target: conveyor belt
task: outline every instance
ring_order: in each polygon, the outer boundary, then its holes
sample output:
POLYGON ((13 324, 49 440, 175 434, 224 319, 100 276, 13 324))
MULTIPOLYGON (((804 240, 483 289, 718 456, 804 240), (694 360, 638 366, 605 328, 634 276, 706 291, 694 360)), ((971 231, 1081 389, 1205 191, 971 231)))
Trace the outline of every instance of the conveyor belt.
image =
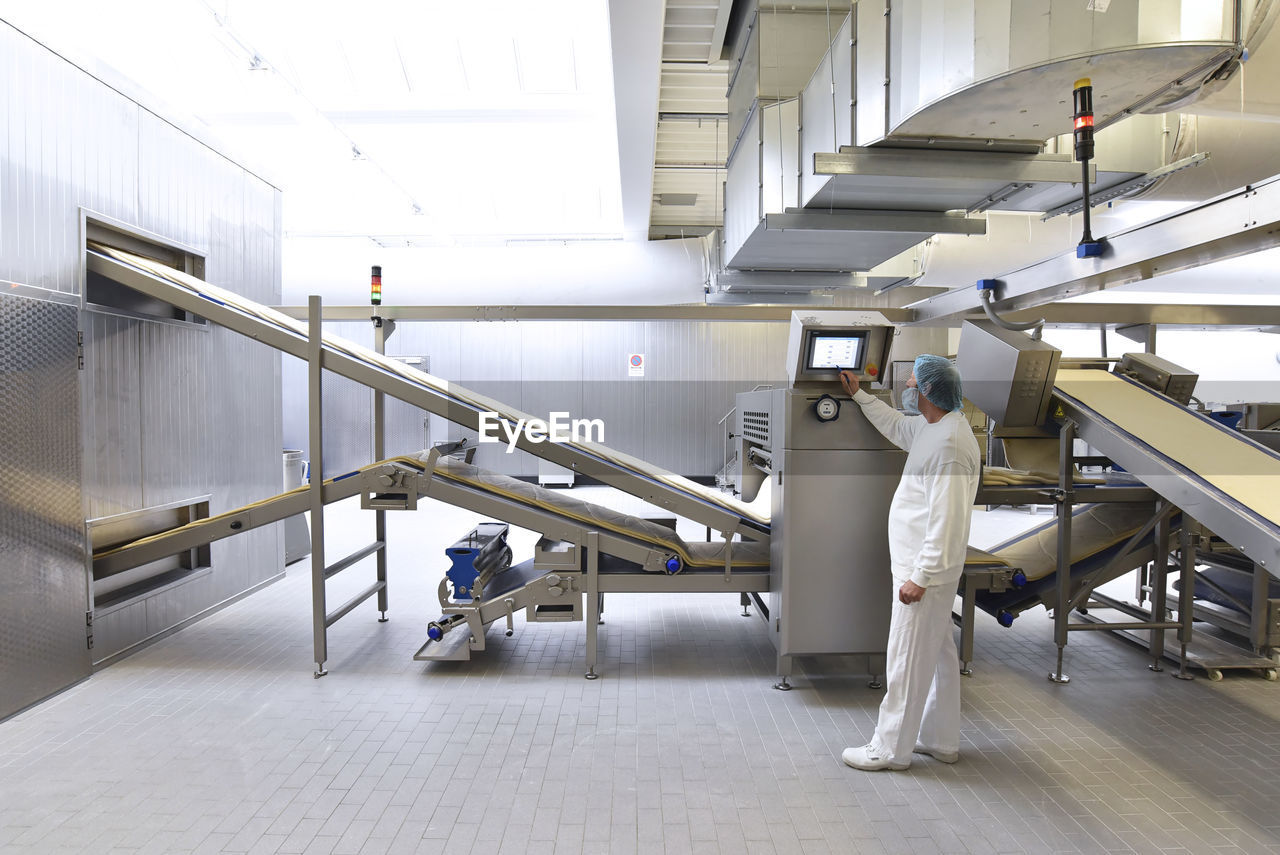
MULTIPOLYGON (((530 442, 521 434, 515 443, 520 449, 601 481, 671 511, 724 532, 741 531, 745 536, 763 539, 769 528, 769 512, 605 446, 588 442, 530 442)), ((267 307, 151 260, 91 242, 86 255, 88 268, 136 290, 200 316, 301 359, 308 359, 308 327, 267 307)), ((335 336, 323 335, 322 367, 471 429, 478 429, 480 412, 490 411, 513 423, 531 416, 496 401, 335 336)))
MULTIPOLYGON (((565 492, 550 490, 512 477, 491 472, 476 466, 443 457, 435 466, 435 474, 446 478, 522 504, 540 509, 669 550, 680 556, 684 564, 690 568, 705 567, 723 568, 725 559, 725 542, 686 542, 672 530, 657 523, 584 501, 565 492)), ((733 545, 732 564, 738 567, 767 567, 769 563, 768 545, 755 542, 738 542, 733 545)), ((424 455, 393 458, 396 462, 425 467, 424 455)))
MULTIPOLYGON (((735 568, 759 568, 769 566, 768 543, 736 541, 727 556, 725 542, 687 542, 666 526, 590 503, 560 491, 553 491, 449 458, 439 458, 432 475, 494 499, 489 504, 495 509, 508 502, 577 523, 679 556, 683 567, 724 569, 727 557, 735 568)), ((194 543, 205 543, 286 518, 306 509, 308 487, 303 486, 268 499, 94 554, 94 564, 113 572, 187 549, 194 543)), ((429 453, 391 458, 324 481, 326 501, 340 501, 362 492, 359 475, 377 475, 393 463, 418 473, 427 473, 429 453)), ((425 495, 433 495, 430 479, 420 483, 425 495)))
MULTIPOLYGON (((1016 613, 1040 604, 1047 595, 1051 598, 1056 589, 1058 520, 1054 517, 990 548, 989 553, 1002 564, 1021 569, 1027 580, 1023 586, 995 593, 984 591, 977 592, 975 603, 993 616, 1003 609, 1016 613)), ((1072 512, 1070 574, 1074 580, 1106 566, 1142 528, 1151 515, 1152 508, 1150 504, 1099 503, 1076 506, 1072 512)), ((1134 547, 1138 552, 1131 565, 1120 569, 1125 573, 1149 558, 1140 551, 1151 544, 1153 537, 1149 534, 1134 547)))
POLYGON ((1096 370, 1063 369, 1056 374, 1055 396, 1065 415, 1076 422, 1081 438, 1272 573, 1280 577, 1280 454, 1127 378, 1096 370))

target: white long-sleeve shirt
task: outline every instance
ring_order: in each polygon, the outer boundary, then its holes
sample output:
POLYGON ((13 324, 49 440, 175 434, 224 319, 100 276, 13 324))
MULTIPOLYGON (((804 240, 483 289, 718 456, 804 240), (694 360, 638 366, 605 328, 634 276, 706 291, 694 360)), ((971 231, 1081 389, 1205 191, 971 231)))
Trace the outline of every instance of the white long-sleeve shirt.
POLYGON ((949 412, 932 425, 922 416, 905 416, 861 389, 853 397, 871 423, 891 442, 908 452, 903 474, 892 501, 888 524, 892 575, 899 585, 908 579, 920 586, 956 585, 963 570, 973 505, 981 476, 981 461, 978 446, 968 422, 959 411, 949 412))

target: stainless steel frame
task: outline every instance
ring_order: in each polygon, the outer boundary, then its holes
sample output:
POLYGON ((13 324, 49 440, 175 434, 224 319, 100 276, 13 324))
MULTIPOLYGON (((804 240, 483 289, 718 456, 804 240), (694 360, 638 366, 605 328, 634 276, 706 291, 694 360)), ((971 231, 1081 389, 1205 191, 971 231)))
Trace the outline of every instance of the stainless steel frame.
MULTIPOLYGON (((1206 264, 1280 245, 1280 177, 1246 187, 1195 207, 1104 238, 1105 251, 1100 258, 1079 259, 1073 251, 1002 275, 993 308, 1002 314, 1011 310, 1029 309, 1055 301, 1206 264)), ((944 322, 952 326, 956 316, 979 311, 982 304, 974 288, 960 288, 908 306, 917 311, 916 323, 944 322)))
MULTIPOLYGON (((1081 438, 1132 473, 1167 500, 1183 509, 1194 508, 1199 521, 1273 574, 1280 575, 1280 529, 1258 517, 1173 461, 1163 457, 1139 438, 1114 428, 1104 417, 1066 395, 1056 391, 1055 398, 1067 419, 1073 423, 1081 438)), ((1152 391, 1153 404, 1164 399, 1152 391)))
MULTIPOLYGON (((1060 412, 1059 483, 1054 487, 982 488, 977 504, 1024 504, 1035 497, 1050 500, 1057 506, 1057 564, 1055 597, 1044 602, 1053 610, 1057 663, 1049 678, 1055 682, 1068 683, 1062 661, 1070 632, 1105 629, 1129 636, 1148 647, 1152 670, 1162 671, 1167 632, 1173 631, 1179 647, 1177 677, 1188 680, 1187 665, 1202 667, 1215 679, 1224 667, 1255 668, 1275 680, 1277 673, 1273 660, 1240 652, 1228 652, 1211 641, 1193 641, 1195 549, 1191 532, 1201 523, 1258 563, 1254 586, 1265 585, 1266 571, 1277 576, 1275 556, 1280 549, 1280 531, 1147 446, 1142 440, 1116 428, 1101 415, 1056 389, 1053 398, 1060 412), (1156 501, 1153 515, 1108 564, 1082 578, 1072 579, 1070 555, 1072 508, 1081 496, 1074 483, 1074 442, 1077 436, 1138 477, 1147 486, 1090 488, 1087 501, 1156 501), (1140 598, 1151 597, 1149 610, 1096 593, 1095 587, 1149 562, 1149 569, 1139 583, 1140 598), (1176 552, 1180 588, 1176 610, 1169 609, 1166 599, 1169 555, 1176 552), (1121 612, 1132 620, 1104 621, 1095 612, 1100 608, 1121 612), (1183 509, 1177 531, 1178 547, 1172 548, 1173 516, 1183 509), (1145 549, 1138 545, 1154 531, 1153 545, 1145 549), (1202 519, 1193 521, 1184 509, 1195 508, 1202 519), (1082 614, 1079 622, 1069 620, 1073 611, 1082 614), (1176 611, 1177 619, 1164 618, 1169 611, 1176 611)), ((962 646, 972 617, 969 586, 981 587, 988 578, 976 567, 972 581, 967 576, 962 585, 962 646)), ((1267 611, 1264 607, 1251 615, 1250 638, 1256 638, 1267 611)), ((1175 405, 1171 400, 1152 392, 1163 404, 1175 405)), ((1004 584, 999 573, 989 579, 1004 584)), ((971 642, 961 652, 970 657, 971 642)), ((1254 600, 1266 599, 1255 590, 1254 600)))
MULTIPOLYGON (((697 304, 676 306, 590 306, 574 305, 466 306, 380 306, 379 313, 384 319, 404 321, 529 321, 586 320, 788 321, 800 305, 729 305, 697 304)), ((1150 324, 1169 329, 1280 328, 1280 306, 1059 303, 1005 314, 1006 319, 1017 322, 1045 317, 1047 327, 1096 329, 1101 325, 1109 327, 1150 324)), ((874 306, 870 300, 866 306, 821 307, 823 311, 878 311, 891 323, 931 326, 959 326, 963 319, 986 317, 977 307, 963 316, 949 316, 940 320, 920 321, 916 309, 874 306)), ((368 306, 324 306, 325 321, 367 321, 370 311, 368 306)), ((277 306, 273 309, 295 319, 307 319, 306 306, 277 306)))

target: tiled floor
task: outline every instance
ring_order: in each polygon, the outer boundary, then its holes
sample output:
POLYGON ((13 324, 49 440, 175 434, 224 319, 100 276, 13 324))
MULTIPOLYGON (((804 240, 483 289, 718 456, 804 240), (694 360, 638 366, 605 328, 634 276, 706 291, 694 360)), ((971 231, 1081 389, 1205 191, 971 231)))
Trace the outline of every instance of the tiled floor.
MULTIPOLYGON (((409 658, 423 640, 444 562, 442 550, 476 518, 432 504, 414 514, 392 515, 392 621, 380 625, 368 604, 330 630, 330 676, 312 680, 308 564, 294 565, 285 580, 121 662, 44 704, 0 725, 0 852, 502 853, 677 852, 1263 852, 1280 853, 1280 686, 1243 673, 1185 683, 1149 671, 1138 650, 1094 633, 1071 639, 1067 687, 1046 681, 1054 650, 1043 611, 1025 615, 1008 631, 981 615, 974 675, 964 681, 963 758, 952 767, 922 757, 907 773, 859 773, 840 764, 840 750, 870 737, 880 694, 836 665, 796 678, 792 693, 773 691, 773 652, 758 618, 741 618, 736 596, 615 596, 606 602, 601 681, 584 681, 583 624, 518 624, 514 638, 492 629, 487 650, 468 663, 417 664, 409 658)), ((357 508, 331 513, 331 559, 372 537, 357 508)), ((368 583, 368 562, 334 580, 331 603, 368 583)), ((974 542, 994 539, 994 531, 1043 517, 979 518, 974 542)))

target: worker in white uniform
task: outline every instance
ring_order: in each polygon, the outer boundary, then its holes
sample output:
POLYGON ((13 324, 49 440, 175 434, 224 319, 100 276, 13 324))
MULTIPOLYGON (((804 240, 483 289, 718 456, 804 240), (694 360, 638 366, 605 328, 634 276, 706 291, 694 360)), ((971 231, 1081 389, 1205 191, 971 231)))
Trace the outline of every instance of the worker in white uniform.
POLYGON ((972 509, 982 472, 979 450, 968 421, 963 417, 961 379, 954 365, 945 358, 928 354, 917 357, 903 400, 908 412, 918 407, 919 416, 904 415, 861 389, 855 373, 842 371, 840 381, 867 418, 888 440, 908 452, 903 474, 892 501, 888 521, 891 569, 895 587, 886 658, 886 694, 880 707, 875 734, 866 746, 846 748, 841 757, 847 765, 866 771, 907 769, 914 751, 950 764, 959 757, 960 693, 959 662, 952 631, 952 608, 967 549, 972 509))

